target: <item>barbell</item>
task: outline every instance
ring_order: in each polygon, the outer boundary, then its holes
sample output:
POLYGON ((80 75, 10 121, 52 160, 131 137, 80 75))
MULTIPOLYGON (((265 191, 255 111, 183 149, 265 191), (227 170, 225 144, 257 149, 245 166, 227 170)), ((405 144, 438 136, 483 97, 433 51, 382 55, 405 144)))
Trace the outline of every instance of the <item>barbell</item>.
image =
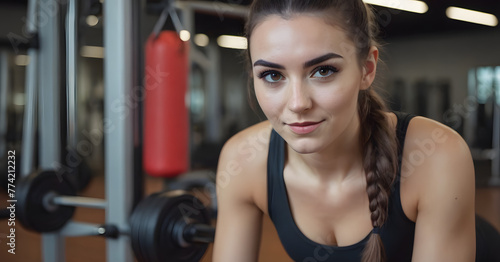
MULTIPOLYGON (((210 212, 198 198, 186 191, 180 190, 175 190, 152 194, 141 201, 135 208, 130 217, 130 232, 121 232, 114 225, 101 225, 96 231, 98 236, 109 237, 117 237, 121 235, 129 235, 134 253, 139 262, 180 261, 199 261, 204 254, 208 246, 214 240, 215 228, 211 224, 210 212)), ((55 171, 42 171, 30 175, 20 180, 16 188, 16 207, 18 220, 25 228, 40 233, 56 231, 62 229, 73 216, 76 207, 106 208, 105 200, 76 196, 76 188, 64 177, 59 176, 55 171)))
POLYGON ((56 195, 72 196, 76 196, 76 191, 69 181, 60 176, 54 171, 42 171, 33 173, 28 176, 21 179, 17 184, 15 196, 17 201, 16 206, 17 217, 20 223, 27 229, 38 232, 51 232, 62 228, 72 217, 74 213, 75 207, 67 205, 56 205, 51 202, 56 195))

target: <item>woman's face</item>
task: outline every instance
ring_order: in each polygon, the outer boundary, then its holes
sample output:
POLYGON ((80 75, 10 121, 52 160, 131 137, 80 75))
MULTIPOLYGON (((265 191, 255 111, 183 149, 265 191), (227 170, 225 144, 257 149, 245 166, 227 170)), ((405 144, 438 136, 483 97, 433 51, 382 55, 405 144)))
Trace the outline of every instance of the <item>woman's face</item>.
POLYGON ((249 46, 253 68, 254 87, 259 104, 275 130, 282 136, 291 148, 300 153, 309 153, 318 152, 345 136, 357 131, 359 124, 357 109, 357 97, 360 90, 368 88, 373 80, 370 73, 374 76, 378 51, 373 47, 366 62, 360 65, 356 52, 355 45, 340 28, 327 23, 321 18, 305 15, 298 15, 287 20, 275 15, 268 17, 254 28, 249 46))

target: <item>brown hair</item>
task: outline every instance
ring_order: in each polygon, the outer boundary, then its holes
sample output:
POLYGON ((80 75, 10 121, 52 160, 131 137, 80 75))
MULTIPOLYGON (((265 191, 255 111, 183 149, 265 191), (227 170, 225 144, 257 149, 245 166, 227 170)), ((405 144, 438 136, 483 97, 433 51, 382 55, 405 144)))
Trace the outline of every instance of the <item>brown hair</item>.
MULTIPOLYGON (((360 136, 363 149, 363 167, 366 174, 367 190, 373 228, 382 227, 387 217, 390 188, 395 179, 397 168, 397 144, 394 131, 390 126, 384 113, 386 109, 384 102, 371 87, 366 90, 360 91, 358 97, 358 110, 360 121, 363 125, 360 136)), ((294 15, 304 13, 312 13, 323 16, 327 22, 340 26, 354 43, 356 53, 361 66, 367 57, 372 46, 379 46, 375 39, 378 32, 378 27, 373 15, 373 11, 360 0, 254 0, 251 7, 246 27, 246 34, 249 44, 254 28, 268 16, 277 15, 289 20, 294 15)), ((379 234, 371 234, 362 255, 362 262, 378 262, 385 261, 385 250, 379 234)), ((250 62, 250 50, 248 49, 248 57, 250 62)))

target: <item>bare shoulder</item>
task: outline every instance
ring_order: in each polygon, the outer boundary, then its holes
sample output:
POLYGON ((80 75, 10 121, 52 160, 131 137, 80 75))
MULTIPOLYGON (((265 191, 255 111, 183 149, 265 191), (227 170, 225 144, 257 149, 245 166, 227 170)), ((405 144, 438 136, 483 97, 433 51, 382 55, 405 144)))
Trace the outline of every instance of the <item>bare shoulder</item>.
POLYGON ((270 135, 272 129, 271 124, 267 121, 262 122, 247 128, 241 131, 229 139, 225 144, 223 148, 221 157, 226 157, 238 162, 243 162, 240 164, 248 163, 252 164, 262 152, 268 148, 269 141, 270 135))
POLYGON ((222 150, 219 161, 217 175, 217 183, 219 191, 226 189, 235 190, 241 196, 250 198, 251 202, 261 203, 261 199, 254 199, 265 192, 267 154, 272 127, 268 121, 264 121, 243 130, 235 135, 226 142, 222 150))
POLYGON ((475 184, 473 163, 469 148, 466 143, 459 134, 450 128, 440 123, 424 117, 415 117, 409 124, 403 153, 401 193, 401 201, 405 212, 416 224, 414 248, 412 261, 473 261, 475 252, 474 225, 474 211, 475 184))
MULTIPOLYGON (((406 162, 411 165, 417 170, 421 169, 434 168, 444 169, 448 168, 452 170, 457 168, 454 166, 461 167, 468 166, 472 167, 472 159, 469 148, 463 138, 454 130, 445 125, 431 119, 423 117, 414 117, 408 127, 405 143, 404 153, 406 162)), ((454 175, 447 172, 443 175, 454 175)))
POLYGON ((448 197, 453 198, 461 196, 469 201, 474 199, 474 171, 472 157, 468 146, 462 137, 457 132, 445 125, 433 120, 423 117, 415 117, 409 124, 404 147, 402 169, 402 181, 411 184, 411 187, 418 190, 419 208, 425 204, 424 198, 429 201, 429 205, 434 204, 431 202, 441 200, 445 201, 448 197), (439 194, 442 198, 435 198, 439 194))

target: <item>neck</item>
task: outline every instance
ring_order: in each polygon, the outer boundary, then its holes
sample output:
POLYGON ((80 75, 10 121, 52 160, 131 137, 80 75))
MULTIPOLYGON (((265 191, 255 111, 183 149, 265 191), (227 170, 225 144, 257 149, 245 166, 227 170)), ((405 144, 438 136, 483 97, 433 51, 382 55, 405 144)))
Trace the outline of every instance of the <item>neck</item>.
POLYGON ((346 130, 329 145, 321 151, 309 154, 301 154, 288 147, 288 162, 294 169, 299 170, 303 173, 317 177, 322 181, 341 181, 359 176, 360 174, 364 174, 363 169, 363 161, 362 150, 360 140, 360 127, 359 118, 355 117, 346 130))

